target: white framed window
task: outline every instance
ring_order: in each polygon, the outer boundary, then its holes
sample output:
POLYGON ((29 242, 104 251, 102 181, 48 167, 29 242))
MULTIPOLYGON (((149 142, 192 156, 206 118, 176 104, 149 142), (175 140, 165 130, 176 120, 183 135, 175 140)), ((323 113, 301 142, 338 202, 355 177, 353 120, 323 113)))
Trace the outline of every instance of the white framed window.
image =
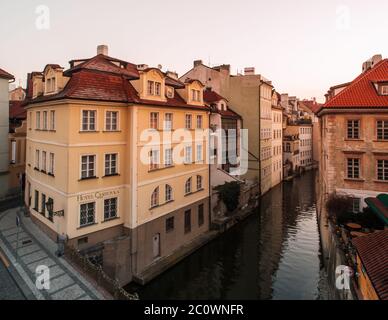
POLYGON ((185 117, 185 128, 187 129, 191 129, 192 127, 192 115, 190 114, 186 114, 185 117))
POLYGON ((203 189, 203 180, 202 176, 198 175, 197 176, 196 178, 197 182, 197 190, 199 190, 203 189))
POLYGON ((381 87, 381 94, 384 95, 388 95, 388 85, 385 85, 381 87))
POLYGON ((83 110, 82 113, 82 131, 96 131, 96 110, 83 110))
POLYGON ((203 125, 203 116, 201 115, 197 115, 197 127, 198 129, 202 129, 203 125))
POLYGON ((159 127, 159 113, 157 112, 151 112, 150 115, 150 128, 153 129, 157 130, 159 127))
POLYGON ((150 151, 150 170, 155 170, 159 168, 160 158, 159 154, 159 150, 158 150, 155 149, 150 151))
POLYGON ((165 149, 164 154, 164 159, 165 159, 164 163, 166 167, 169 167, 173 165, 172 159, 173 149, 171 148, 167 148, 169 149, 165 149))
POLYGON ((174 88, 169 87, 168 89, 167 87, 167 97, 170 98, 174 98, 174 88))
POLYGON ((151 208, 157 207, 159 204, 159 187, 158 187, 156 188, 155 188, 151 196, 151 208))
POLYGON ((55 110, 51 110, 50 113, 50 130, 54 131, 56 126, 55 119, 55 110))
POLYGON ((359 179, 360 177, 360 159, 358 158, 348 158, 347 161, 347 177, 350 179, 359 179))
POLYGON ((105 199, 104 202, 104 221, 110 220, 116 218, 117 218, 117 207, 118 199, 116 198, 112 198, 108 199, 105 199))
POLYGON ((116 153, 114 154, 106 154, 105 157, 105 176, 115 175, 118 173, 117 166, 118 154, 116 153))
POLYGON ((198 144, 196 147, 196 158, 197 162, 201 162, 203 159, 203 148, 202 144, 198 144))
POLYGON ((35 167, 36 169, 40 169, 40 150, 36 150, 35 155, 35 167))
POLYGON ((154 81, 147 81, 147 91, 148 95, 154 95, 155 85, 154 81))
POLYGON ((55 158, 54 153, 50 153, 49 158, 49 172, 47 173, 54 175, 54 164, 55 158))
POLYGON ((96 175, 95 171, 96 161, 96 156, 94 155, 86 155, 81 157, 81 179, 94 178, 96 175))
POLYGON ((80 226, 82 227, 94 224, 95 222, 95 208, 96 206, 95 202, 90 202, 92 203, 88 203, 82 204, 80 206, 80 226))
POLYGON ((192 193, 192 179, 191 177, 186 181, 185 186, 185 193, 186 195, 192 193))
POLYGON ((172 130, 173 128, 173 114, 171 113, 167 113, 165 114, 164 125, 164 129, 167 130, 172 130))
POLYGON ((40 115, 40 111, 37 111, 36 114, 36 129, 38 129, 39 131, 40 127, 40 120, 41 116, 40 115))
POLYGON ((388 181, 388 159, 386 160, 377 160, 377 180, 382 181, 388 181))
POLYGON ((190 146, 186 146, 185 149, 185 163, 188 164, 192 163, 192 147, 190 146))
POLYGON ((118 111, 106 111, 105 122, 105 130, 108 131, 117 131, 118 129, 118 111))
POLYGON ((155 82, 155 94, 156 96, 160 96, 161 94, 161 83, 159 82, 155 82))
POLYGON ((173 200, 173 191, 171 186, 167 184, 166 183, 165 190, 165 202, 169 202, 173 200))
POLYGON ((43 130, 47 130, 48 128, 47 124, 48 120, 48 113, 47 111, 43 111, 43 130))
POLYGON ((378 120, 380 121, 376 121, 377 133, 377 139, 380 140, 388 140, 388 120, 384 121, 385 120, 378 120))
POLYGON ((42 151, 42 166, 41 171, 42 169, 45 173, 46 171, 46 151, 42 151))

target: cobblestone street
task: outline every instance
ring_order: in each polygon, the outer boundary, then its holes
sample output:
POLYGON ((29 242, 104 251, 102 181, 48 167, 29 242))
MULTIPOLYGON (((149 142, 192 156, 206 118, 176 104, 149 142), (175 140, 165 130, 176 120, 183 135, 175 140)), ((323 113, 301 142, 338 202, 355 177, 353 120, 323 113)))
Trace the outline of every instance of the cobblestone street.
MULTIPOLYGON (((90 283, 62 258, 58 258, 55 254, 56 244, 50 239, 27 218, 22 215, 22 225, 19 230, 16 226, 16 215, 17 209, 10 209, 0 215, 0 246, 6 258, 16 271, 26 289, 34 297, 39 300, 86 300, 105 299, 90 283), (50 273, 50 286, 49 290, 38 290, 35 284, 36 280, 36 268, 39 266, 45 266, 49 267, 50 273)), ((7 270, 4 265, 0 267, 0 276, 2 285, 0 289, 0 297, 6 296, 3 299, 23 299, 23 295, 15 291, 16 286, 10 277, 6 275, 7 270), (3 277, 4 281, 5 286, 3 286, 3 277), (7 290, 8 287, 13 290, 7 290)))

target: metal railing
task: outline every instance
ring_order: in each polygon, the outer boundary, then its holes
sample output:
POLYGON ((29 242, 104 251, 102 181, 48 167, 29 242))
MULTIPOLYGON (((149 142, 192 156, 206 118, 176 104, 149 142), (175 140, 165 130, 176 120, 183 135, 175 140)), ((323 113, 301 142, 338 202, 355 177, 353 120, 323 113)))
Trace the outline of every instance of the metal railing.
POLYGON ((84 272, 88 274, 91 278, 95 280, 98 286, 100 286, 113 296, 114 300, 139 300, 138 294, 131 294, 124 290, 116 279, 114 280, 107 275, 103 270, 101 266, 92 264, 88 258, 84 256, 75 248, 71 246, 65 245, 65 257, 80 268, 84 272))

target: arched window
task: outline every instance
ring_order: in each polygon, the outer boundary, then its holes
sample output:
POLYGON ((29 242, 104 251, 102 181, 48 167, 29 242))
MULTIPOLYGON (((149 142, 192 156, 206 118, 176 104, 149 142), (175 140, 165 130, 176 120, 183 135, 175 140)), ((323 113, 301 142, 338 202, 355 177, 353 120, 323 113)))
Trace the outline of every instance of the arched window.
POLYGON ((185 194, 190 194, 192 191, 192 178, 190 178, 186 181, 185 188, 185 194))
POLYGON ((159 204, 159 187, 157 187, 153 192, 151 198, 151 208, 154 207, 158 206, 159 204))
POLYGON ((198 175, 197 176, 197 190, 201 190, 203 188, 202 183, 202 176, 198 175))
POLYGON ((173 196, 172 187, 170 185, 166 184, 165 189, 165 202, 168 202, 173 200, 173 196))

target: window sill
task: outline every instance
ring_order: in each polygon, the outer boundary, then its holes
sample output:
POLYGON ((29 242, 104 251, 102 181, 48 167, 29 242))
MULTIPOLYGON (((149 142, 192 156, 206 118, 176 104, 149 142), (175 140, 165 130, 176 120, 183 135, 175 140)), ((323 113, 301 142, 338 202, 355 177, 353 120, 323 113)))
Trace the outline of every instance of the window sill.
POLYGON ((149 210, 151 210, 162 207, 173 202, 174 202, 174 200, 170 200, 170 201, 165 202, 162 204, 151 207, 150 208, 149 210))
POLYGON ((388 139, 374 139, 373 142, 388 142, 388 139))
POLYGON ((121 175, 117 173, 114 174, 111 174, 105 175, 101 178, 115 177, 117 177, 121 175))
POLYGON ((44 170, 40 170, 41 173, 46 174, 48 173, 44 170))
POLYGON ((190 196, 205 190, 206 189, 202 188, 200 189, 199 189, 195 191, 188 193, 183 196, 187 197, 190 196))
POLYGON ((94 222, 89 224, 83 225, 78 227, 77 230, 83 229, 89 227, 94 226, 99 224, 96 222, 94 222))
POLYGON ((99 133, 99 131, 97 130, 80 130, 79 133, 99 133))
POLYGON ((34 166, 34 171, 40 172, 39 168, 35 167, 34 166))
POLYGON ((52 177, 54 177, 56 176, 52 173, 48 173, 46 174, 52 177))
POLYGON ((101 132, 106 133, 120 133, 123 131, 119 130, 104 130, 101 132))
POLYGON ((118 220, 121 218, 119 217, 111 217, 113 218, 106 219, 100 223, 107 223, 113 221, 118 220))
POLYGON ((387 183, 388 183, 388 180, 382 180, 374 179, 376 180, 372 180, 376 183, 384 183, 382 184, 387 183))
POLYGON ((93 177, 88 177, 79 179, 78 181, 90 180, 94 180, 99 178, 95 176, 93 177))
POLYGON ((173 165, 169 166, 165 166, 160 168, 155 169, 151 169, 147 171, 150 173, 151 172, 159 171, 167 169, 172 168, 175 166, 173 165))
POLYGON ((355 139, 357 138, 352 139, 354 138, 345 138, 344 141, 352 141, 359 142, 363 142, 366 140, 359 138, 355 139))
POLYGON ((365 182, 365 179, 359 178, 346 178, 343 180, 347 181, 352 182, 365 182))

